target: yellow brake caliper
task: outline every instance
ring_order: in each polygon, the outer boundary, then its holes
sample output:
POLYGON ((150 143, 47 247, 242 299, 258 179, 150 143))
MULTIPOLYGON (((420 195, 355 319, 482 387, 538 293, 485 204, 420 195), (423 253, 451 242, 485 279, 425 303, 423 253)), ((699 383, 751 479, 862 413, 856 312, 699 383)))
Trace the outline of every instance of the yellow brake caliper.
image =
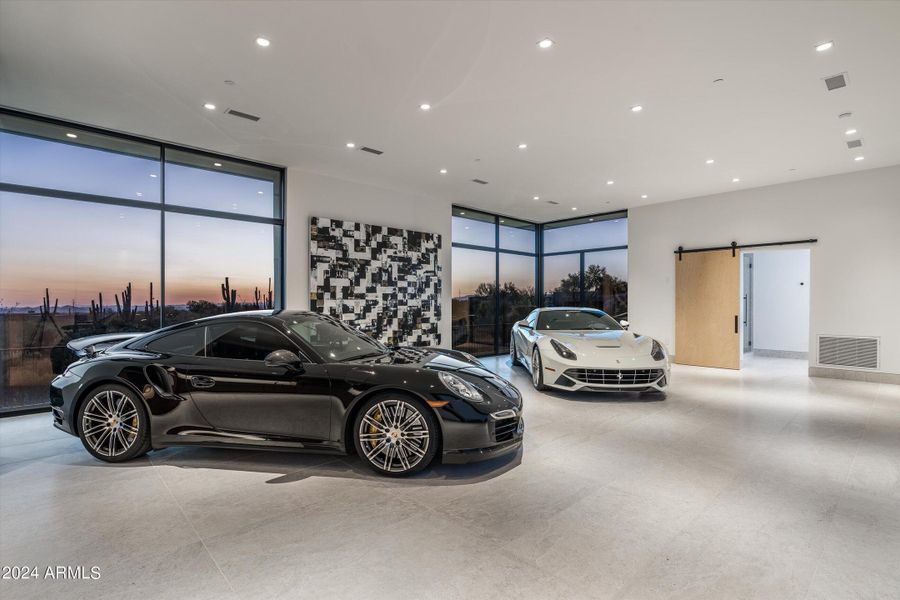
MULTIPOLYGON (((384 422, 380 408, 374 419, 380 423, 384 422)), ((370 434, 378 434, 378 428, 374 425, 370 425, 370 434)), ((370 446, 374 449, 377 445, 377 439, 373 437, 373 438, 370 442, 370 446)))

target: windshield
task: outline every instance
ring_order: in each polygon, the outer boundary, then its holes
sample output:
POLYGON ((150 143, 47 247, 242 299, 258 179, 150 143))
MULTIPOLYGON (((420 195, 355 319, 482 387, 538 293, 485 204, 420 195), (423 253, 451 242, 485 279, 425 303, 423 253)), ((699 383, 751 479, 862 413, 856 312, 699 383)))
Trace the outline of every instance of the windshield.
POLYGON ((387 352, 387 348, 375 340, 355 330, 344 324, 328 318, 309 315, 299 315, 284 319, 291 329, 325 360, 339 362, 371 356, 381 356, 387 352))
POLYGON ((617 330, 622 330, 621 326, 611 317, 601 310, 553 310, 539 313, 537 324, 537 330, 542 331, 567 330, 596 330, 600 331, 617 330))

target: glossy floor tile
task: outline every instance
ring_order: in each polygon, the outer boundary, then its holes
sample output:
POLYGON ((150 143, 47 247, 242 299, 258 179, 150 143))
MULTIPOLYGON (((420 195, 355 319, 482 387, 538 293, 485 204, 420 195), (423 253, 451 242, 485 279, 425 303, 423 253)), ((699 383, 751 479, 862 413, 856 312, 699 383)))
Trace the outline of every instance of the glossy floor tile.
POLYGON ((900 386, 807 378, 805 361, 754 357, 741 372, 675 366, 672 388, 664 399, 655 396, 536 393, 522 368, 511 369, 505 356, 484 361, 525 393, 526 444, 517 456, 468 466, 437 466, 411 479, 397 480, 374 477, 355 458, 195 448, 168 449, 123 466, 95 462, 75 439, 52 428, 47 414, 0 419, 0 565, 39 567, 40 580, 0 581, 2 598, 393 598, 623 598, 900 599, 900 386), (99 567, 100 579, 56 580, 42 578, 46 567, 99 567))

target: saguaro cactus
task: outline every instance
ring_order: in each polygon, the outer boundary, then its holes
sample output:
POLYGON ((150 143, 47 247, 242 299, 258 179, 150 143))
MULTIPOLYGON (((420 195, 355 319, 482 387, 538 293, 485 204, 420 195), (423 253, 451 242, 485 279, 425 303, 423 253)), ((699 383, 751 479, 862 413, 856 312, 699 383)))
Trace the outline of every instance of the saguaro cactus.
POLYGON ((225 282, 221 286, 221 290, 225 312, 233 312, 235 308, 236 304, 237 291, 230 288, 229 277, 225 277, 225 282))

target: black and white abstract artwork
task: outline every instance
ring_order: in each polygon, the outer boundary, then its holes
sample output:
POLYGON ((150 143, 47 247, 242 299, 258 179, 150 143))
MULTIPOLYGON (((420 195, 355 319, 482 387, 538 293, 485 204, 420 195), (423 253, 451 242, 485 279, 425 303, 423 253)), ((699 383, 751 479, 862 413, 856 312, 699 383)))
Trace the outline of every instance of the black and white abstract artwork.
POLYGON ((357 327, 388 345, 439 345, 441 340, 439 329, 441 314, 441 267, 439 263, 441 235, 312 216, 310 226, 310 310, 332 315, 351 326, 357 327))

